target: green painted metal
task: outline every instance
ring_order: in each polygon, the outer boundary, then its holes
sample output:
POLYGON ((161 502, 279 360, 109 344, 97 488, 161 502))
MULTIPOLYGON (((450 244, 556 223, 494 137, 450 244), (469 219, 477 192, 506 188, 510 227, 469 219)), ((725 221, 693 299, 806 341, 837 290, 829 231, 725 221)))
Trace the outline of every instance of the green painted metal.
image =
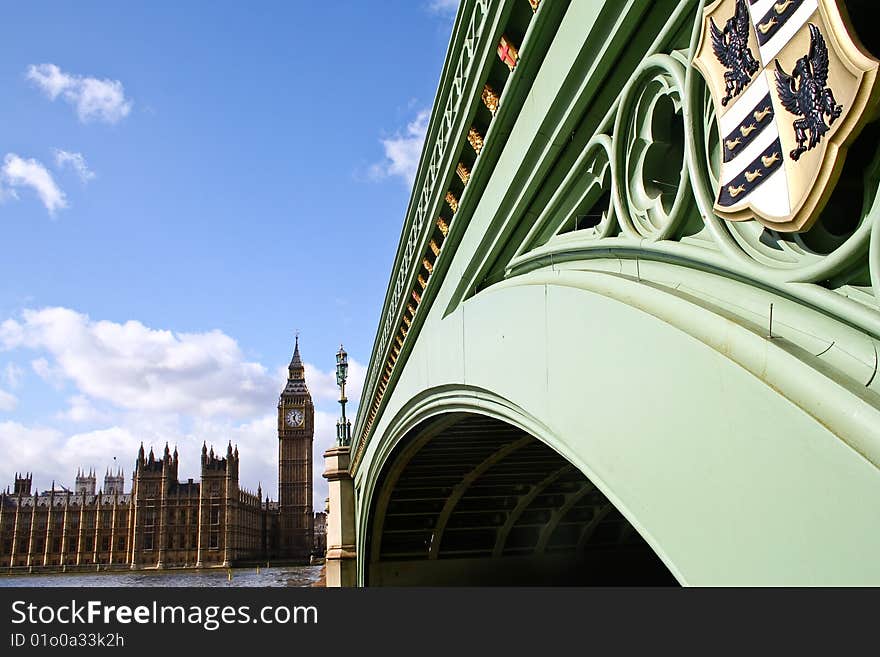
MULTIPOLYGON (((712 214, 718 147, 709 95, 690 62, 704 2, 544 0, 535 15, 487 138, 369 432, 365 423, 389 349, 380 327, 354 433, 358 550, 363 556, 379 473, 407 432, 425 419, 451 412, 481 413, 509 422, 546 442, 588 476, 640 532, 683 584, 880 584, 880 526, 873 501, 880 499, 880 301, 880 222, 878 132, 866 131, 860 169, 843 171, 862 187, 861 210, 843 220, 844 232, 828 230, 843 210, 834 196, 825 215, 809 233, 789 239, 766 233, 755 223, 727 224, 712 214)), ((481 3, 485 15, 460 107, 475 107, 497 37, 520 0, 481 3)), ((418 215, 410 209, 383 315, 398 322, 394 299, 398 271, 407 270, 401 294, 408 294, 422 245, 409 241, 418 215)), ((450 140, 428 196, 441 202, 473 112, 461 111, 450 122, 450 140)), ((446 72, 457 61, 476 2, 464 2, 451 45, 446 72)), ((455 76, 443 75, 432 127, 438 119, 455 76)), ((416 203, 429 173, 425 155, 414 194, 416 203)))

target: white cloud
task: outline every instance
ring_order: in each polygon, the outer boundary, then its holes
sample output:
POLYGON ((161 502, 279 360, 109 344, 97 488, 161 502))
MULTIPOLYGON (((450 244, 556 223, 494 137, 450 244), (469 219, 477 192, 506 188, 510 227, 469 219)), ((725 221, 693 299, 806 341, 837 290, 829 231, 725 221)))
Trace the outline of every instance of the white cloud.
POLYGON ((97 410, 90 399, 82 395, 75 395, 68 399, 69 406, 68 409, 58 414, 59 419, 66 420, 77 423, 94 422, 99 421, 103 422, 109 420, 108 415, 97 410))
POLYGON ((455 15, 459 9, 460 0, 431 0, 428 6, 429 10, 434 13, 447 14, 455 15))
POLYGON ((140 441, 129 429, 115 426, 103 429, 67 435, 56 429, 42 426, 28 426, 12 421, 0 422, 0 449, 10 457, 0 462, 0 481, 12 483, 15 472, 34 472, 34 486, 40 490, 48 489, 53 480, 58 484, 72 488, 77 467, 94 467, 99 478, 99 488, 105 468, 114 466, 125 467, 130 486, 130 468, 134 461, 140 441), (114 454, 119 456, 118 461, 113 461, 114 454))
POLYGON ((54 150, 56 167, 62 169, 68 166, 74 169, 83 183, 87 183, 91 179, 95 178, 95 173, 89 169, 84 157, 81 153, 74 153, 59 149, 54 150))
POLYGON ((42 379, 48 383, 54 388, 61 390, 64 386, 64 373, 60 368, 52 366, 46 358, 41 357, 33 360, 30 363, 32 370, 42 379))
MULTIPOLYGON (((54 429, 43 427, 29 427, 13 421, 0 422, 0 449, 8 457, 0 460, 0 475, 4 490, 7 485, 13 481, 14 473, 38 470, 41 476, 49 476, 56 469, 53 461, 58 457, 54 449, 59 443, 62 434, 54 429)), ((71 470, 68 464, 67 471, 71 470)), ((73 474, 67 475, 72 478, 73 474)))
MULTIPOLYGON (((66 407, 51 415, 50 426, 28 426, 15 422, 0 422, 0 477, 4 487, 16 471, 34 471, 44 489, 53 479, 70 487, 77 467, 94 467, 101 477, 106 467, 124 467, 129 485, 132 467, 140 441, 160 454, 166 442, 179 448, 181 480, 200 478, 200 452, 203 441, 225 455, 227 441, 238 445, 241 457, 240 486, 255 492, 259 482, 265 495, 277 500, 278 448, 276 402, 287 376, 287 367, 268 369, 244 358, 235 340, 218 331, 184 334, 149 328, 136 321, 121 323, 95 320, 65 307, 23 311, 22 316, 0 322, 0 350, 35 350, 31 368, 52 386, 76 388, 67 398, 66 407)), ((322 454, 335 443, 338 408, 334 368, 327 371, 306 363, 306 378, 316 406, 313 472, 315 508, 322 511, 327 491, 322 454)), ((353 419, 366 369, 359 361, 349 358, 348 413, 353 419)))
MULTIPOLYGON (((29 187, 34 190, 48 211, 50 215, 54 215, 57 210, 67 207, 66 195, 56 184, 51 174, 44 165, 35 159, 24 159, 13 153, 8 153, 5 158, 3 166, 0 170, 0 175, 5 183, 13 188, 20 187, 29 187)), ((15 189, 11 189, 12 195, 16 199, 15 189)))
POLYGON ((115 124, 130 113, 134 101, 125 97, 124 88, 121 81, 80 76, 64 72, 55 64, 47 63, 28 66, 26 77, 33 82, 53 101, 60 96, 75 108, 80 121, 85 122, 97 120, 115 124))
POLYGON ((18 403, 18 399, 13 395, 3 390, 0 390, 0 411, 11 411, 15 409, 18 403))
POLYGON ((414 120, 407 124, 405 130, 399 132, 390 138, 381 140, 385 154, 385 160, 371 166, 370 173, 375 180, 391 176, 397 176, 403 178, 410 186, 414 182, 430 118, 430 109, 424 109, 419 112, 414 120))
POLYGON ((52 362, 43 356, 32 363, 35 371, 47 380, 61 378, 73 382, 80 393, 123 409, 157 412, 175 412, 206 416, 246 417, 270 407, 277 392, 277 383, 262 365, 245 360, 235 340, 217 330, 203 333, 177 333, 149 328, 137 321, 121 323, 95 320, 69 309, 56 307, 24 311, 21 320, 8 319, 0 325, 0 348, 11 349, 23 347, 47 352, 52 362))
POLYGON ((23 369, 14 363, 8 363, 3 371, 3 379, 10 388, 15 389, 19 387, 24 374, 23 369))
MULTIPOLYGON (((335 368, 325 372, 310 363, 305 363, 305 375, 309 390, 316 404, 324 402, 333 403, 338 403, 339 395, 339 389, 337 385, 335 368)), ((366 372, 365 366, 349 357, 348 379, 346 383, 346 395, 350 402, 356 403, 360 396, 366 372)), ((286 367, 285 369, 285 381, 286 379, 286 367)))

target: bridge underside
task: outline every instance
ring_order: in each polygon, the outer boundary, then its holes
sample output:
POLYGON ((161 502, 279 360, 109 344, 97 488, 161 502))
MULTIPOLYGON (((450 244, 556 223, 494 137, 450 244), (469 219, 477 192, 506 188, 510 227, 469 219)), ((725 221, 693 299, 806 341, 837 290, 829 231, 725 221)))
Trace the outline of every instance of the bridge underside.
POLYGON ((546 584, 671 585, 677 581, 634 528, 607 499, 576 467, 538 439, 501 421, 477 415, 458 413, 434 418, 411 431, 389 463, 377 496, 373 521, 368 583, 372 585, 542 585, 546 584))

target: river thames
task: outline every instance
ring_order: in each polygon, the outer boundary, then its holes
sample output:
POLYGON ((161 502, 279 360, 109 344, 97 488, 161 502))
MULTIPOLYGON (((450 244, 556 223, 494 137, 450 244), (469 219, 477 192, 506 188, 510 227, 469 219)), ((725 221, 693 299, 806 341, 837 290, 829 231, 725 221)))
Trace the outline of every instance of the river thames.
POLYGON ((227 570, 147 571, 99 573, 91 574, 82 573, 34 575, 18 575, 0 576, 0 587, 208 587, 311 587, 321 578, 322 565, 310 566, 266 568, 247 568, 227 570))

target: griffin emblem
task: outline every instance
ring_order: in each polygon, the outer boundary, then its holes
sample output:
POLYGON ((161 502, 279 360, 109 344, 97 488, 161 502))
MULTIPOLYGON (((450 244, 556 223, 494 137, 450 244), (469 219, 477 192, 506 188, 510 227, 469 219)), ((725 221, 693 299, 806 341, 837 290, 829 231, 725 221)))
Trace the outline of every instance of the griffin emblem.
POLYGON ((761 66, 753 55, 749 47, 750 23, 749 12, 745 0, 737 0, 735 15, 727 21, 723 33, 715 23, 714 19, 710 19, 712 47, 717 59, 727 70, 724 75, 726 90, 726 95, 721 101, 722 105, 726 107, 730 101, 741 93, 750 82, 761 66))
POLYGON ((796 161, 806 152, 816 147, 843 111, 843 106, 836 103, 833 92, 827 85, 829 70, 829 54, 825 40, 818 27, 810 22, 811 43, 809 53, 797 61, 791 75, 787 74, 776 59, 776 84, 781 103, 787 111, 796 116, 803 117, 793 122, 797 146, 790 154, 791 158, 796 161), (828 124, 824 119, 829 116, 828 124))

